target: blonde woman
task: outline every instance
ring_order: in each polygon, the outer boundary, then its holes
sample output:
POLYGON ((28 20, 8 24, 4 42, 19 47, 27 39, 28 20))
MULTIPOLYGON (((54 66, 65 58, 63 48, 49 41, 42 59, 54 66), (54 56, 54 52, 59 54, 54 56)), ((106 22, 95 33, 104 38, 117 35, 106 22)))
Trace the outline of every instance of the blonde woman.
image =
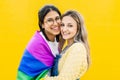
POLYGON ((58 76, 53 77, 49 77, 47 76, 46 75, 45 80, 79 80, 85 73, 88 69, 90 63, 89 48, 88 42, 87 39, 87 33, 85 29, 84 22, 82 17, 78 12, 70 10, 71 11, 67 11, 66 13, 62 15, 61 32, 63 40, 62 39, 61 41, 61 45, 60 47, 62 47, 62 45, 63 45, 65 41, 64 40, 67 40, 68 44, 67 45, 63 50, 60 55, 62 56, 59 61, 58 66, 58 74, 59 72, 58 76))

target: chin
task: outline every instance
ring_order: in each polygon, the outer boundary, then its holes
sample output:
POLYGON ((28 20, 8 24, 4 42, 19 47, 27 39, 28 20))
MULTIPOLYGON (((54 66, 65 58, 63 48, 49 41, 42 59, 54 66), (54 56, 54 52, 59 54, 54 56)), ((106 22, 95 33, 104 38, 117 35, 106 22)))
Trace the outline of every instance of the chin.
POLYGON ((56 32, 56 33, 53 34, 56 35, 60 34, 60 32, 56 32))
POLYGON ((70 38, 64 37, 62 38, 66 40, 70 38))

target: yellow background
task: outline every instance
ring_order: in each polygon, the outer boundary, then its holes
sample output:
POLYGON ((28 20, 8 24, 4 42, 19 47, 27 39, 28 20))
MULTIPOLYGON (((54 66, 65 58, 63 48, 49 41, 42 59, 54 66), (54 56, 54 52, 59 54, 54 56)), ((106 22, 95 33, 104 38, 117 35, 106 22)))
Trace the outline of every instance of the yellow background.
POLYGON ((92 63, 89 70, 87 72, 81 79, 82 80, 119 80, 120 78, 120 27, 120 1, 118 0, 67 0, 0 0, 0 80, 14 80, 16 79, 17 69, 25 47, 32 36, 38 28, 38 21, 37 14, 39 9, 45 4, 53 4, 57 6, 61 11, 62 13, 67 10, 70 9, 74 9, 78 11, 83 15, 85 20, 85 24, 87 28, 88 33, 91 52, 91 57, 92 63))

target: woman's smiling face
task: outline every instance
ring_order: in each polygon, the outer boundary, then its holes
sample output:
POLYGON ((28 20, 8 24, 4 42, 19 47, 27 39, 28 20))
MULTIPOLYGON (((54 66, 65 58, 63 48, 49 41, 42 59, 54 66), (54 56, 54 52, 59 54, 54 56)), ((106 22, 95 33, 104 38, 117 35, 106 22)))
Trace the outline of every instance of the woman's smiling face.
POLYGON ((77 32, 77 22, 70 16, 64 16, 62 19, 61 28, 61 32, 63 39, 70 40, 72 40, 72 42, 77 32))
POLYGON ((45 30, 46 34, 52 35, 55 36, 59 34, 60 32, 60 25, 61 21, 60 16, 56 11, 52 10, 45 16, 43 25, 42 26, 45 30))

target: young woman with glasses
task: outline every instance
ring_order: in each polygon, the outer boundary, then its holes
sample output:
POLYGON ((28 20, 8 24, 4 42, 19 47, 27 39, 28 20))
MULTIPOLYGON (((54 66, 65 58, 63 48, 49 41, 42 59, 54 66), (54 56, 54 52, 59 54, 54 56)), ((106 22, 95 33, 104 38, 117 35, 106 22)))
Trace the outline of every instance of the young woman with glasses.
POLYGON ((39 23, 40 31, 36 31, 36 32, 28 44, 25 50, 22 58, 18 69, 17 80, 38 80, 42 77, 44 77, 44 75, 49 74, 50 76, 50 69, 51 69, 53 65, 54 59, 55 58, 57 54, 59 54, 58 46, 60 30, 61 18, 60 19, 61 15, 60 11, 55 7, 56 6, 51 5, 45 5, 38 13, 39 23))

